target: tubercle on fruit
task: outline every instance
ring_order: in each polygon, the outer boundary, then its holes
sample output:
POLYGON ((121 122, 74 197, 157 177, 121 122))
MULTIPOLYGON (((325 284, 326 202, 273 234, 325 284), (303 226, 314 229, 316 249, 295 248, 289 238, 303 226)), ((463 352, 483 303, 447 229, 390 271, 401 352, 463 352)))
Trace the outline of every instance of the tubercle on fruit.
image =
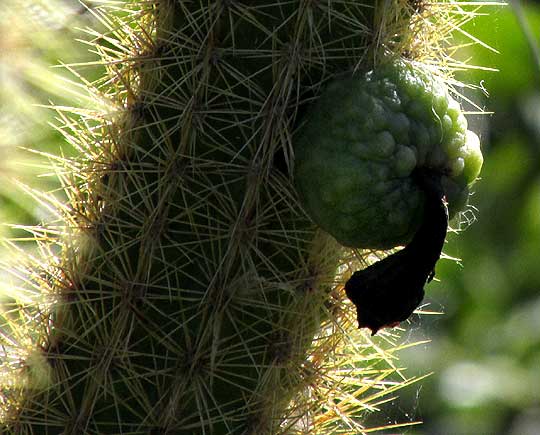
POLYGON ((425 202, 422 223, 412 240, 405 248, 362 270, 355 272, 345 285, 346 294, 356 307, 359 328, 368 327, 374 336, 381 328, 396 326, 407 319, 423 300, 424 294, 424 285, 432 280, 435 274, 435 265, 440 257, 448 226, 448 213, 441 181, 441 176, 437 171, 422 169, 413 171, 413 177, 425 194, 425 202))

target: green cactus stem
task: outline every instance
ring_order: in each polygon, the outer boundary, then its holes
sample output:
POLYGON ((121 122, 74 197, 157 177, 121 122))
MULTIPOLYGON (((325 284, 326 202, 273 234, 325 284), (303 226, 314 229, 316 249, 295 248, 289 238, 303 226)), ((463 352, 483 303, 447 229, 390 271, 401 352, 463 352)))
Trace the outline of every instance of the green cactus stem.
MULTIPOLYGON (((308 145, 294 145, 308 107, 336 97, 320 95, 326 83, 348 71, 375 69, 384 53, 399 57, 440 59, 439 41, 427 36, 438 25, 440 37, 453 28, 451 14, 430 14, 405 1, 392 2, 236 0, 196 1, 103 1, 90 11, 106 31, 88 30, 88 41, 103 58, 104 78, 85 84, 95 104, 88 109, 57 108, 63 134, 81 157, 53 160, 69 200, 65 204, 29 189, 56 214, 58 222, 29 229, 38 241, 39 253, 27 254, 28 263, 10 267, 12 291, 3 303, 1 420, 3 433, 43 435, 174 435, 280 435, 362 433, 365 410, 376 409, 381 397, 409 383, 390 355, 399 350, 398 335, 387 334, 389 348, 356 330, 352 306, 344 301, 343 283, 357 263, 353 254, 313 224, 298 196, 312 198, 301 181, 298 193, 292 179, 302 180, 310 171, 336 189, 344 175, 355 177, 358 163, 342 156, 354 101, 347 99, 345 115, 328 111, 337 129, 333 134, 320 131, 325 140, 336 139, 334 156, 326 145, 316 144, 317 159, 326 158, 336 171, 337 185, 308 158, 308 145), (384 382, 392 373, 402 377, 394 383, 384 382)), ((429 161, 437 156, 414 151, 399 135, 405 119, 418 130, 428 104, 423 94, 417 118, 413 106, 404 108, 402 89, 416 91, 405 72, 395 72, 388 84, 374 73, 367 95, 384 124, 389 110, 397 113, 388 126, 377 125, 368 138, 379 143, 380 152, 395 156, 392 171, 407 174, 409 155, 429 161), (382 82, 383 92, 398 92, 400 100, 374 99, 382 82)), ((438 115, 450 118, 449 135, 465 134, 463 119, 450 103, 438 115)), ((372 237, 381 228, 363 222, 359 237, 336 237, 346 246, 372 237)), ((408 238, 410 219, 397 216, 405 221, 398 232, 374 243, 379 247, 408 238)), ((450 164, 464 189, 476 172, 466 165, 458 175, 458 164, 450 164)), ((418 209, 419 197, 409 185, 409 211, 418 209)), ((436 85, 423 77, 418 86, 436 85)), ((345 200, 341 191, 335 191, 336 200, 345 200)), ((448 12, 460 6, 445 3, 448 12)))

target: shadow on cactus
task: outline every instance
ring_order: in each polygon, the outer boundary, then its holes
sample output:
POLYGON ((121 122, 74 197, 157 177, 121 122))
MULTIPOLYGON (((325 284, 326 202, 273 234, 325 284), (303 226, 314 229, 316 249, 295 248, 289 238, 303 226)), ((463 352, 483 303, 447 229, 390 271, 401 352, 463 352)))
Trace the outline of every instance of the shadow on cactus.
MULTIPOLYGON (((102 57, 107 76, 84 85, 99 109, 86 110, 57 107, 62 133, 81 156, 73 160, 56 158, 58 174, 69 200, 63 205, 45 193, 39 197, 55 211, 59 222, 28 229, 36 239, 39 250, 31 255, 18 249, 16 263, 3 268, 11 275, 3 304, 2 417, 5 432, 16 434, 299 434, 364 433, 365 413, 376 410, 397 390, 412 382, 396 364, 396 353, 404 347, 395 331, 384 332, 378 342, 357 329, 351 304, 345 303, 344 282, 358 263, 358 255, 315 226, 300 201, 293 179, 293 166, 304 159, 295 134, 326 83, 348 71, 363 73, 378 66, 385 56, 439 60, 449 31, 462 21, 459 5, 443 3, 422 7, 399 1, 391 2, 392 14, 380 3, 240 1, 188 2, 102 2, 91 11, 108 31, 87 30, 87 40, 102 57)), ((386 249, 408 239, 420 225, 409 218, 395 243, 385 239, 373 247, 386 249)), ((422 212, 422 197, 412 189, 409 212, 417 216, 422 212)), ((402 141, 397 166, 409 166, 411 148, 402 141)), ((362 237, 380 232, 363 222, 362 237)), ((390 138, 384 134, 379 144, 388 145, 390 138)), ((374 110, 365 116, 376 122, 374 110)))

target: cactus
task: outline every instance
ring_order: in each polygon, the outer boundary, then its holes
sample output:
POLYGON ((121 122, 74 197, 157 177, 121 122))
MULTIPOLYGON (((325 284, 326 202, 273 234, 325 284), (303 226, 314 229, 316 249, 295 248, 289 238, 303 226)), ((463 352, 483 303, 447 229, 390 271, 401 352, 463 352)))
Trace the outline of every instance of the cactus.
POLYGON ((99 109, 57 110, 64 136, 82 157, 74 160, 55 158, 56 167, 69 201, 64 204, 33 190, 29 192, 54 209, 60 223, 29 229, 38 241, 38 253, 25 254, 29 261, 4 267, 12 276, 13 291, 4 304, 1 416, 5 432, 16 434, 282 434, 363 432, 362 411, 376 408, 385 395, 410 382, 387 383, 384 378, 401 370, 394 365, 396 335, 383 335, 395 347, 385 351, 356 329, 351 305, 344 302, 343 283, 358 257, 367 259, 363 252, 347 250, 314 225, 302 207, 293 183, 295 133, 305 111, 333 76, 352 70, 368 71, 388 56, 440 62, 448 33, 461 18, 459 5, 442 3, 307 1, 141 1, 104 3, 93 11, 108 32, 88 31, 90 43, 102 54, 105 78, 86 84, 99 109))

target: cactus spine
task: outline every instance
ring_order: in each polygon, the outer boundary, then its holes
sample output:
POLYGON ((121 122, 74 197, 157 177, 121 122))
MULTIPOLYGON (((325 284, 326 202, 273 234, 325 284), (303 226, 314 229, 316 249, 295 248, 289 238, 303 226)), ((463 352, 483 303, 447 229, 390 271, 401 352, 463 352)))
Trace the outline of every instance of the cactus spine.
POLYGON ((104 109, 67 114, 59 109, 66 138, 83 155, 83 161, 61 161, 59 171, 70 201, 56 212, 65 225, 32 230, 41 242, 41 259, 33 259, 27 268, 10 269, 32 296, 14 296, 4 326, 3 418, 6 430, 14 434, 275 434, 330 433, 334 430, 362 431, 359 403, 375 402, 394 389, 381 381, 396 369, 389 353, 377 353, 369 338, 356 331, 349 304, 344 304, 339 275, 353 257, 313 226, 299 205, 292 185, 293 135, 303 111, 330 77, 353 68, 368 69, 384 54, 429 58, 441 56, 425 48, 430 35, 446 35, 448 21, 428 21, 419 5, 405 2, 278 1, 154 1, 107 3, 93 12, 110 31, 95 38, 107 69, 107 78, 88 86, 104 109), (339 386, 331 382, 332 364, 357 378, 339 386), (339 346, 344 358, 328 358, 339 346))

